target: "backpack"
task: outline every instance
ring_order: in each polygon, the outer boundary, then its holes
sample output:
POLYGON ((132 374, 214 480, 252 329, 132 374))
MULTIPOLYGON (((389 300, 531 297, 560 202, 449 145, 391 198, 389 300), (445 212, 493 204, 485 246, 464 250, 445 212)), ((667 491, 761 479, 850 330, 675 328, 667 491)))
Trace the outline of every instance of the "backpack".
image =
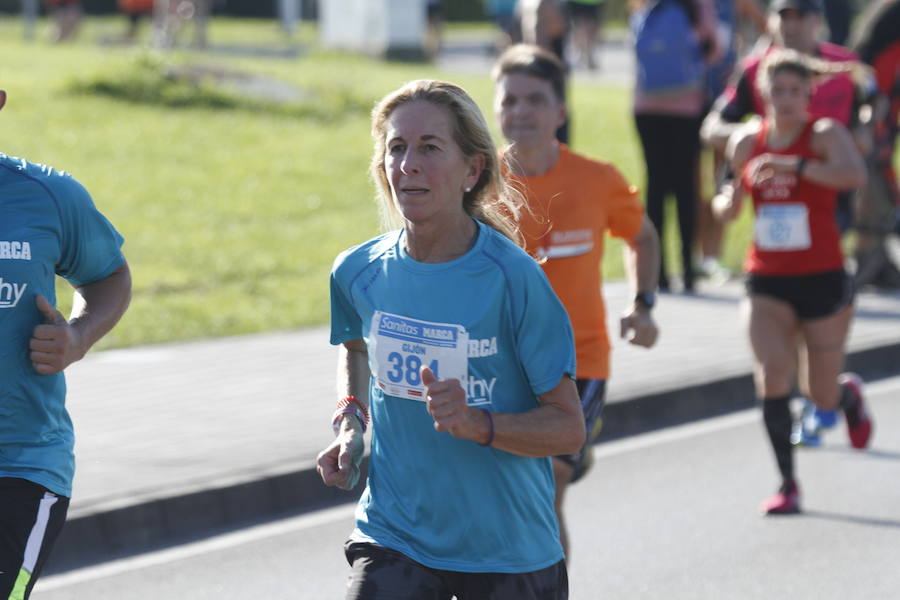
POLYGON ((705 69, 700 45, 687 13, 679 3, 673 0, 655 0, 647 9, 636 14, 632 20, 637 64, 638 89, 648 95, 671 93, 699 86, 702 82, 705 69))

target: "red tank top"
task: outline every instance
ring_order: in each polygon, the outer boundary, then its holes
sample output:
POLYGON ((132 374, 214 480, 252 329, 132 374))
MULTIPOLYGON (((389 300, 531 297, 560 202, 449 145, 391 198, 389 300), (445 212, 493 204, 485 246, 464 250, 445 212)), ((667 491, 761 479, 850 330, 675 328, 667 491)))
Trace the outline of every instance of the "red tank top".
MULTIPOLYGON (((755 214, 754 237, 744 263, 744 270, 751 274, 784 276, 810 274, 837 270, 843 268, 843 258, 840 243, 840 235, 835 216, 837 191, 791 174, 779 175, 760 185, 753 185, 749 179, 749 169, 745 167, 742 176, 743 186, 751 192, 755 214)), ((764 121, 756 140, 751 159, 761 154, 797 155, 811 159, 819 159, 810 146, 814 121, 809 121, 798 137, 786 148, 775 150, 767 147, 768 122, 764 121)))

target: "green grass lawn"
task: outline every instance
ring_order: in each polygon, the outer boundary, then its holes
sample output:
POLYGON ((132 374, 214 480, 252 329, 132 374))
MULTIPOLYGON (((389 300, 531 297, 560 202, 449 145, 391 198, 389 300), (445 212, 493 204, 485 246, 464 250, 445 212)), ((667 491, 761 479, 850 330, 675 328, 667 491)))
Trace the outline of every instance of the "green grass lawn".
MULTIPOLYGON (((149 60, 141 48, 101 45, 97 40, 118 35, 125 23, 114 19, 90 19, 77 44, 60 47, 22 41, 20 20, 0 19, 0 51, 5 56, 1 84, 9 93, 9 102, 1 114, 4 152, 70 171, 91 191, 99 207, 126 237, 125 250, 135 276, 134 300, 124 320, 100 345, 107 347, 295 328, 328 321, 328 272, 337 252, 378 233, 377 214, 367 170, 371 149, 368 109, 384 94, 410 79, 429 77, 450 79, 468 88, 492 121, 490 79, 443 73, 429 65, 389 63, 315 49, 313 29, 305 25, 292 40, 285 39, 274 22, 215 19, 209 33, 212 43, 281 49, 299 45, 301 54, 293 58, 240 58, 219 53, 181 53, 169 57, 172 62, 224 66, 270 76, 304 89, 309 97, 287 108, 239 100, 218 108, 215 93, 209 103, 170 102, 180 91, 145 101, 130 100, 83 91, 100 82, 125 82, 126 91, 137 85, 133 73, 149 60)), ((643 182, 643 167, 629 109, 630 93, 622 88, 573 87, 575 149, 616 163, 632 182, 643 182)), ((608 278, 622 278, 620 247, 612 243, 604 270, 608 278)), ((735 267, 747 238, 738 233, 729 239, 728 260, 735 267)), ((70 294, 61 283, 61 300, 70 294)))

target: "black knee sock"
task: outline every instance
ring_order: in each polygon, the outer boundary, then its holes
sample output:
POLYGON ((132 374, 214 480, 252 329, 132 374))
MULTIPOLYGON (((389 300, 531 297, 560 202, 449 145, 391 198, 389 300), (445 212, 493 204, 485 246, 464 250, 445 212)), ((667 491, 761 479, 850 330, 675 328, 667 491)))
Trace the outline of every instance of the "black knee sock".
POLYGON ((794 485, 793 449, 790 438, 793 420, 789 405, 790 396, 774 398, 766 398, 763 402, 764 421, 774 452, 777 463, 785 484, 794 485))
POLYGON ((855 427, 859 421, 858 400, 856 396, 847 385, 840 385, 841 392, 839 404, 845 415, 848 426, 855 427))

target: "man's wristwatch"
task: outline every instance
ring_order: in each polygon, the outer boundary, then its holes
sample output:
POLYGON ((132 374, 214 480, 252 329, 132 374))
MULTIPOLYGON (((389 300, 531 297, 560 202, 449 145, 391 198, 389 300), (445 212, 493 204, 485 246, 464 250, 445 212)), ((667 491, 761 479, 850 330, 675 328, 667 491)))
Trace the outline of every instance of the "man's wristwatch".
POLYGON ((652 292, 646 291, 642 291, 635 294, 634 302, 648 310, 650 310, 655 306, 656 300, 656 295, 652 292))

